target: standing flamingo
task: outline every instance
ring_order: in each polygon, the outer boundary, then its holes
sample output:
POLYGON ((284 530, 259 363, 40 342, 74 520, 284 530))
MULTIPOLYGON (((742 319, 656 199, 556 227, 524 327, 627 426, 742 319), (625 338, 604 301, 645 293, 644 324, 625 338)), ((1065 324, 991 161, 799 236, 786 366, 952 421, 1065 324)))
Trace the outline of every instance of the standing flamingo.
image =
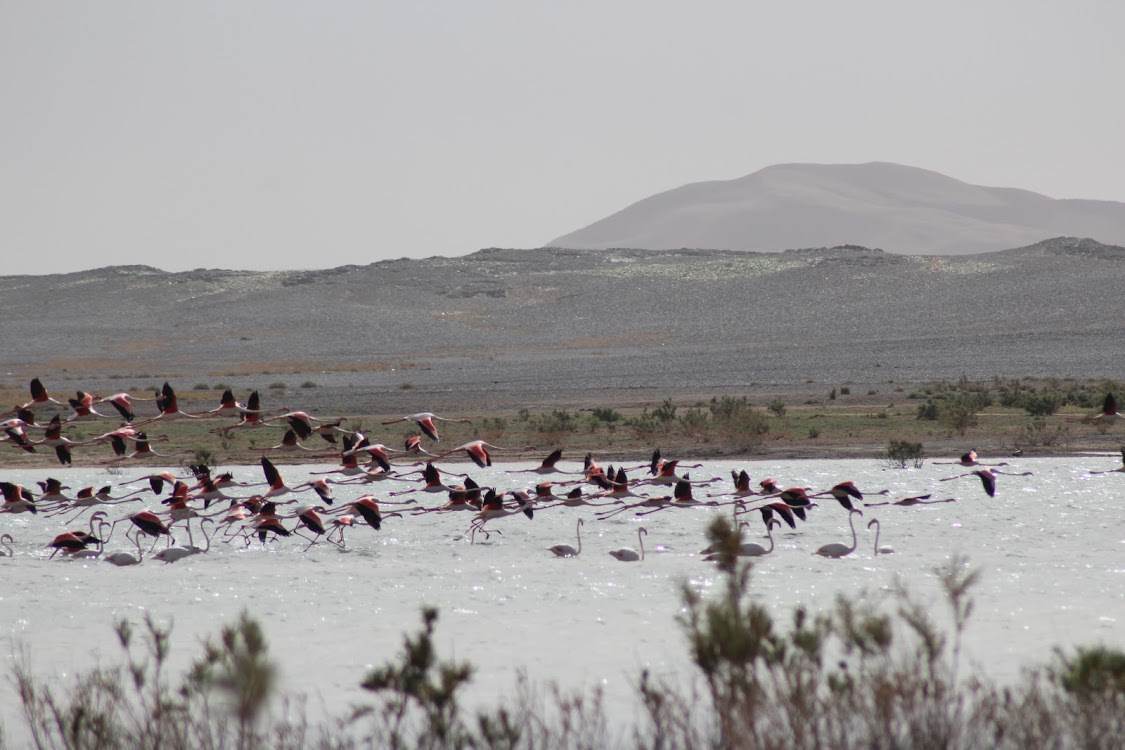
POLYGON ((11 558, 15 555, 11 545, 14 541, 13 537, 7 533, 5 533, 0 536, 0 546, 6 549, 6 553, 0 553, 0 557, 6 557, 11 558))
POLYGON ((879 545, 880 528, 881 527, 878 519, 873 518, 868 522, 867 527, 869 530, 874 524, 876 531, 876 535, 874 545, 874 555, 895 553, 894 547, 886 545, 882 546, 879 545))
POLYGON ((579 555, 581 551, 581 538, 580 534, 581 528, 584 523, 584 519, 578 518, 576 528, 577 548, 568 544, 557 544, 547 549, 559 557, 575 557, 579 555))
POLYGON ((851 510, 849 513, 849 525, 851 529, 853 537, 853 545, 850 547, 842 543, 832 543, 822 546, 814 553, 824 557, 835 558, 840 558, 852 554, 858 546, 856 532, 854 526, 854 519, 855 515, 862 515, 862 510, 851 510))
POLYGON ((628 562, 635 561, 642 561, 644 557, 643 535, 647 535, 647 529, 644 527, 639 527, 637 533, 640 552, 628 547, 610 550, 609 554, 619 561, 624 561, 628 562))
MULTIPOLYGON (((781 522, 776 519, 771 519, 767 524, 767 534, 770 544, 768 548, 754 542, 744 542, 739 545, 737 556, 742 557, 754 557, 766 555, 772 553, 775 547, 774 539, 772 536, 772 527, 775 525, 780 526, 781 522)), ((719 560, 722 554, 720 550, 712 550, 705 553, 703 560, 709 562, 714 562, 719 560)))

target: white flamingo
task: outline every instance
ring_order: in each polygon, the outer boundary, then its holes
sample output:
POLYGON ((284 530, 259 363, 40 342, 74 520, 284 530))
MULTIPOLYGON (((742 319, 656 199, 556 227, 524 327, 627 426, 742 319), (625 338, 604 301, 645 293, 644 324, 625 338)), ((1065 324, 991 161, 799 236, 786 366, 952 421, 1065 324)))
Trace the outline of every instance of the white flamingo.
POLYGON ((612 550, 608 553, 619 561, 624 561, 628 562, 635 561, 642 561, 644 557, 643 535, 647 535, 647 529, 644 527, 639 527, 637 533, 640 552, 628 547, 612 550))
MULTIPOLYGON (((770 543, 768 548, 761 545, 755 542, 744 542, 740 544, 737 556, 742 557, 755 557, 769 554, 774 551, 775 545, 772 535, 772 528, 775 524, 779 526, 781 522, 776 519, 771 518, 767 526, 767 534, 770 543)), ((721 553, 717 550, 711 550, 703 559, 708 562, 713 562, 718 560, 721 553)), ((745 525, 750 525, 746 522, 741 522, 740 529, 745 525)))
POLYGON ((855 515, 862 515, 862 511, 854 510, 849 513, 849 524, 853 537, 853 544, 849 547, 842 543, 833 543, 822 546, 814 553, 821 556, 832 558, 840 558, 852 554, 858 546, 856 532, 854 526, 854 519, 855 515))
POLYGON ((881 526, 878 519, 873 519, 866 525, 869 530, 873 524, 876 530, 876 534, 874 546, 874 555, 885 554, 890 554, 895 552, 894 547, 889 545, 879 546, 879 539, 881 526))
POLYGON ((577 548, 567 544, 557 544, 547 549, 559 557, 574 557, 579 555, 581 551, 581 541, 580 532, 581 528, 584 524, 584 520, 580 517, 577 522, 576 528, 577 548))

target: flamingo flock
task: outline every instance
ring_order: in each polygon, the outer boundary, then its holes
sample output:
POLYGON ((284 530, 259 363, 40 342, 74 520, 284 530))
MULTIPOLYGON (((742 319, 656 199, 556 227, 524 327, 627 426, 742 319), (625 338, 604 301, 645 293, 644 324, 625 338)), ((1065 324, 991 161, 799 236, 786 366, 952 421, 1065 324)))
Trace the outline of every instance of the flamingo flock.
MULTIPOLYGON (((244 546, 278 544, 301 538, 304 552, 322 543, 346 552, 345 534, 365 526, 378 533, 386 520, 425 515, 469 516, 468 525, 452 538, 485 543, 517 518, 534 521, 537 512, 592 508, 592 517, 576 518, 575 541, 546 548, 558 558, 575 558, 582 553, 582 531, 585 521, 659 514, 662 519, 696 509, 728 509, 738 522, 739 557, 762 557, 776 553, 774 529, 788 526, 791 531, 838 506, 848 514, 851 543, 833 542, 815 548, 813 555, 837 559, 854 554, 860 546, 854 519, 869 508, 957 502, 955 496, 931 501, 932 492, 874 503, 868 498, 889 494, 889 490, 864 491, 847 479, 823 490, 797 485, 786 487, 769 476, 755 484, 746 471, 731 471, 731 485, 720 488, 721 477, 694 479, 683 470, 703 467, 666 459, 656 450, 649 465, 601 468, 589 453, 580 466, 565 469, 562 449, 551 450, 534 469, 505 471, 513 486, 487 486, 437 463, 462 455, 482 470, 492 466, 493 455, 524 456, 535 447, 507 448, 476 440, 438 451, 438 421, 472 423, 423 411, 382 424, 413 423, 424 435, 408 435, 402 450, 371 442, 360 430, 346 429, 347 417, 315 417, 301 410, 266 416, 256 390, 242 403, 227 389, 216 408, 186 412, 168 382, 152 396, 158 413, 138 420, 134 406, 145 401, 123 392, 104 398, 81 391, 68 403, 73 412, 64 419, 59 412, 42 424, 40 412, 68 405, 51 397, 40 379, 30 381, 31 399, 3 415, 4 440, 13 449, 31 453, 41 446, 53 450, 63 467, 72 465, 75 450, 93 450, 109 442, 115 454, 107 463, 123 467, 139 459, 172 457, 189 451, 155 452, 151 443, 167 441, 137 428, 173 419, 238 421, 209 430, 227 439, 233 430, 281 428, 281 442, 260 450, 276 454, 324 450, 340 464, 310 480, 289 483, 271 457, 261 456, 261 481, 235 481, 234 476, 203 464, 190 465, 180 477, 168 472, 141 474, 113 485, 72 489, 53 477, 39 483, 39 492, 12 482, 0 481, 3 503, 0 513, 62 518, 65 526, 75 525, 88 513, 85 523, 37 544, 46 558, 102 559, 117 566, 138 565, 147 559, 169 563, 210 552, 213 541, 244 546), (79 421, 120 420, 117 428, 86 438, 69 438, 63 433, 79 421), (769 547, 741 538, 752 524, 740 517, 760 513, 769 547), (106 552, 118 526, 125 528, 126 549, 106 552), (144 506, 110 520, 112 509, 136 503, 144 506), (96 411, 95 404, 112 403, 115 416, 96 411), (369 493, 363 487, 391 482, 385 492, 369 493), (314 450, 299 441, 320 437, 324 444, 314 450), (522 474, 532 474, 532 486, 520 483, 522 474), (716 490, 697 498, 696 488, 716 490), (196 545, 192 522, 204 543, 196 545), (836 500, 821 509, 818 499, 836 500), (433 442, 432 450, 422 444, 423 436, 433 442)), ((996 496, 999 476, 1026 477, 1032 473, 1000 471, 1007 463, 982 463, 974 450, 949 463, 975 470, 935 480, 943 483, 976 476, 986 497, 996 496)), ((637 527, 637 546, 608 549, 608 555, 622 562, 643 562, 646 527, 637 527)), ((892 553, 894 548, 879 545, 880 521, 872 517, 865 528, 875 528, 874 555, 892 553)), ((1117 404, 1108 401, 1104 412, 1088 419, 1110 421, 1117 404)), ((5 531, 0 540, 8 558, 15 540, 5 531)), ((700 559, 715 562, 717 550, 703 550, 700 559)), ((1123 471, 1119 468, 1090 472, 1094 474, 1123 471)))

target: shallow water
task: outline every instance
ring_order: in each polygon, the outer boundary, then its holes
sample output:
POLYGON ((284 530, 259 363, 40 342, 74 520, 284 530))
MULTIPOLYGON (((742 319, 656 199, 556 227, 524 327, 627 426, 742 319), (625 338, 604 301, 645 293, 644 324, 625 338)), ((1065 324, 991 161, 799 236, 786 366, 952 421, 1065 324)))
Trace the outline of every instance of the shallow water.
MULTIPOLYGON (((642 668, 666 677, 691 675, 679 615, 681 580, 707 589, 716 582, 716 571, 697 556, 714 509, 673 509, 639 519, 628 513, 600 522, 590 509, 559 508, 491 522, 504 533, 473 545, 464 536, 471 514, 449 513, 387 519, 379 532, 364 526, 349 532, 347 553, 321 543, 303 554, 300 541, 284 540, 266 546, 216 543, 211 552, 168 565, 147 558, 139 567, 118 568, 98 560, 48 560, 43 546, 65 527, 57 520, 23 514, 0 516, 0 530, 16 537, 14 558, 0 558, 4 578, 0 593, 0 668, 8 674, 19 647, 27 646, 37 674, 63 676, 117 656, 112 624, 121 617, 140 623, 146 613, 174 626, 174 665, 183 667, 198 653, 200 641, 247 610, 265 626, 272 653, 281 664, 284 690, 307 695, 316 709, 339 713, 367 698, 358 686, 369 668, 397 655, 404 632, 417 630, 421 606, 440 607, 436 638, 441 654, 475 664, 474 693, 498 701, 523 669, 536 681, 555 680, 568 687, 602 686, 611 717, 632 719, 635 682, 642 668), (581 556, 558 560, 545 548, 574 540, 577 517, 585 517, 581 556), (648 528, 643 562, 619 563, 607 551, 637 544, 637 527, 648 528)), ((884 596, 898 575, 948 623, 932 570, 960 551, 983 573, 964 651, 970 665, 1000 680, 1049 659, 1051 647, 1098 642, 1125 647, 1125 474, 1090 475, 1089 470, 1115 468, 1121 461, 1116 456, 1020 460, 1006 470, 1034 472, 1030 477, 1000 476, 996 498, 987 498, 976 477, 937 482, 967 469, 929 464, 920 469, 887 470, 877 461, 714 461, 691 471, 693 478, 720 476, 726 491, 730 468, 747 469, 755 483, 768 475, 784 486, 828 487, 849 478, 867 493, 889 487, 893 498, 932 492, 935 499, 957 496, 958 502, 927 506, 868 508, 859 526, 857 553, 836 561, 811 554, 824 543, 851 541, 847 513, 828 497, 804 524, 775 534, 778 549, 755 565, 752 590, 781 617, 796 603, 828 607, 838 593, 884 596), (863 528, 873 516, 882 520, 882 544, 894 545, 896 554, 872 556, 873 533, 863 528)), ((52 475, 74 488, 124 482, 162 469, 136 466, 114 477, 98 469, 4 471, 0 479, 28 485, 52 475)), ((532 464, 506 464, 469 472, 478 483, 508 489, 535 484, 535 475, 505 473, 532 464)), ((380 500, 407 485, 391 482, 363 487, 336 486, 336 504, 372 491, 380 500)), ((10 743, 20 738, 18 702, 10 692, 0 704, 10 743)), ((326 467, 281 467, 291 485, 326 467)), ((239 467, 235 479, 261 481, 257 467, 239 467)), ((132 504, 110 509, 113 519, 140 508, 132 504)), ((752 514, 751 540, 762 536, 759 515, 752 514)), ((421 505, 441 505, 445 495, 423 495, 421 505)), ((108 551, 125 548, 119 532, 108 551)), ((697 488, 697 498, 720 489, 697 488)))

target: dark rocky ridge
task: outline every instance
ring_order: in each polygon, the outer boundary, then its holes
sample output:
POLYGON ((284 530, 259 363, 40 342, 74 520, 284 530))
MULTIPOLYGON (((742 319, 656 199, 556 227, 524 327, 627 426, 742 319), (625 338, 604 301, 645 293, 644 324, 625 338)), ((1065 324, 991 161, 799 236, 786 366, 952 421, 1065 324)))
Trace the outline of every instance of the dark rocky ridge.
POLYGON ((373 399, 408 382, 421 391, 398 394, 405 403, 424 394, 427 409, 592 399, 734 392, 750 383, 914 382, 936 378, 1015 376, 1125 377, 1119 343, 1125 310, 1125 248, 1072 238, 1058 238, 1015 250, 953 257, 905 256, 853 246, 768 253, 694 250, 483 250, 465 257, 390 261, 316 271, 254 273, 205 269, 173 274, 138 265, 50 276, 0 277, 5 312, 0 363, 13 385, 33 370, 47 377, 62 367, 95 383, 100 375, 146 372, 168 377, 246 371, 248 388, 262 385, 261 370, 279 371, 285 362, 304 374, 353 367, 356 371, 313 376, 323 388, 371 389, 373 399))

